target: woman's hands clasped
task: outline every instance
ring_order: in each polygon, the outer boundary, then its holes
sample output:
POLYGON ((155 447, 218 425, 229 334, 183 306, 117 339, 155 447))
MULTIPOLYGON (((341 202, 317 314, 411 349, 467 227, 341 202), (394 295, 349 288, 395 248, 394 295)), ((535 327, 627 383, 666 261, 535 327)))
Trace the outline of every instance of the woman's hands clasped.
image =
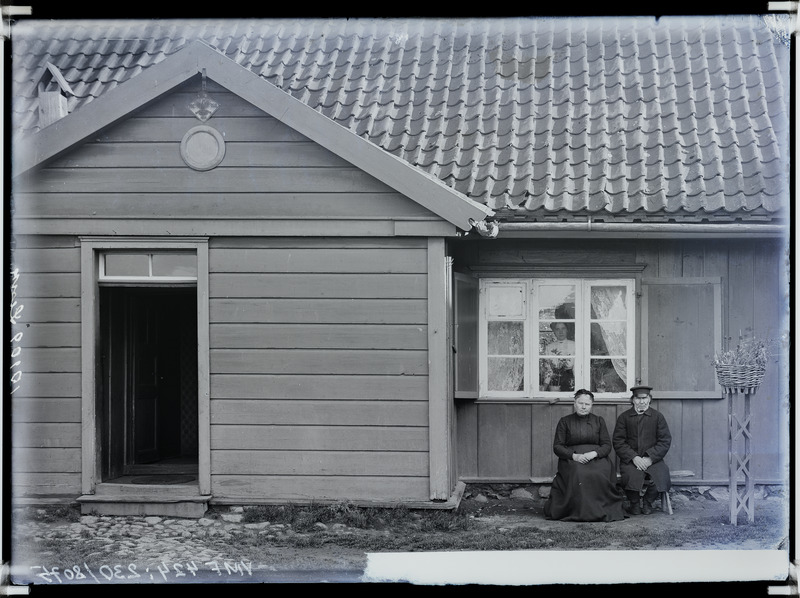
POLYGON ((594 459, 598 456, 596 451, 591 451, 586 453, 580 454, 577 453, 573 454, 573 460, 583 464, 587 463, 594 459))

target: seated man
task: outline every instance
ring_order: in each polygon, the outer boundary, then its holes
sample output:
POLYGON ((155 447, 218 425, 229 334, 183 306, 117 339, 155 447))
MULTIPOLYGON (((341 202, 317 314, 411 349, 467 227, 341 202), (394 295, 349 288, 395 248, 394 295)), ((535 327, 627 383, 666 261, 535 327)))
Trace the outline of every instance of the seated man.
POLYGON ((669 469, 663 460, 671 445, 671 435, 666 420, 662 414, 650 407, 652 388, 647 386, 631 387, 633 407, 625 411, 618 417, 612 437, 612 444, 620 463, 620 470, 622 486, 630 502, 628 512, 634 515, 651 513, 653 500, 662 492, 667 491, 671 485, 669 469), (640 507, 640 496, 644 490, 644 496, 640 507))

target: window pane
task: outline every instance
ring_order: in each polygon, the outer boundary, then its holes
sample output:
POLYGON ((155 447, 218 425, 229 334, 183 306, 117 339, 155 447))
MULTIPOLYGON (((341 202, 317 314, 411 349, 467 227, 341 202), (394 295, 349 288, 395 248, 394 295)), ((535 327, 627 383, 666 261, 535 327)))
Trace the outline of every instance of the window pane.
POLYGON ((140 253, 129 254, 117 253, 108 253, 104 255, 105 263, 105 276, 149 276, 149 255, 140 253))
POLYGON ((565 355, 574 356, 576 351, 574 339, 574 330, 575 324, 572 322, 562 322, 540 322, 539 329, 539 340, 540 354, 545 355, 565 355))
POLYGON ((524 358, 520 357, 488 357, 488 390, 493 391, 524 391, 524 358))
POLYGON ((162 254, 153 254, 153 276, 186 277, 196 277, 197 273, 196 258, 194 253, 166 253, 162 254))
POLYGON ((626 287, 622 286, 593 286, 591 289, 591 318, 602 320, 612 319, 617 320, 626 320, 627 316, 626 299, 626 287))
POLYGON ((626 379, 627 359, 591 359, 590 373, 591 377, 590 384, 590 390, 593 392, 626 392, 628 385, 626 379))
POLYGON ((540 390, 549 391, 570 391, 574 390, 575 381, 574 376, 574 360, 570 359, 539 359, 539 378, 540 390))
POLYGON ((539 288, 539 319, 544 320, 559 319, 574 320, 575 316, 575 285, 541 285, 539 288))
POLYGON ((591 323, 591 356, 602 355, 627 356, 626 337, 626 324, 621 322, 608 322, 604 323, 591 323))
POLYGON ((490 316, 498 316, 518 318, 524 317, 525 312, 525 308, 523 288, 521 285, 492 285, 487 287, 488 303, 488 312, 490 316))
POLYGON ((524 333, 523 322, 510 321, 493 321, 488 323, 488 355, 524 355, 524 333))

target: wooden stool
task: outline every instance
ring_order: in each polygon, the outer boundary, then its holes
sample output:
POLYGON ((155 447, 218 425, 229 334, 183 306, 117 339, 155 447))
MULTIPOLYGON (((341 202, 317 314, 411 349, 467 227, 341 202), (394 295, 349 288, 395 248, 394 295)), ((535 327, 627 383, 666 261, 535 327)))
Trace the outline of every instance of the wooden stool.
POLYGON ((668 491, 664 491, 666 492, 661 492, 661 505, 662 511, 666 512, 672 516, 673 512, 671 502, 668 491))

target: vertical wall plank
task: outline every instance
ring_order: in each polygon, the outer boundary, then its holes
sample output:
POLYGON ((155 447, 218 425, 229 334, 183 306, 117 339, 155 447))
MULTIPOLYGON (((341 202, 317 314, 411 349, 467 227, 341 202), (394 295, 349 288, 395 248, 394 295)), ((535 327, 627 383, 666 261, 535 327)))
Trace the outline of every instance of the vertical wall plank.
POLYGON ((531 405, 483 404, 479 406, 478 471, 479 476, 492 478, 503 477, 518 479, 526 479, 530 477, 531 465, 531 405))
POLYGON ((456 406, 456 420, 458 445, 457 456, 459 477, 470 478, 478 477, 478 406, 472 401, 457 401, 456 406))
MULTIPOLYGON (((719 400, 705 400, 701 402, 702 414, 702 470, 695 472, 698 479, 726 480, 728 475, 727 440, 727 399, 720 398, 719 400)), ((729 334, 728 318, 729 308, 727 297, 729 281, 728 270, 728 244, 713 240, 705 242, 703 265, 705 276, 718 276, 722 278, 723 295, 726 299, 723 303, 722 308, 723 338, 729 334)))
POLYGON ((681 438, 682 444, 681 448, 682 458, 680 469, 695 472, 695 479, 699 477, 702 472, 703 450, 703 410, 702 401, 687 400, 682 402, 682 409, 680 425, 682 429, 681 438))
POLYGON ((558 418, 558 413, 555 408, 547 404, 532 405, 531 432, 532 437, 531 448, 531 477, 538 478, 552 477, 556 471, 556 459, 553 453, 553 439, 558 418))
MULTIPOLYGON (((768 360, 767 369, 761 386, 751 400, 751 408, 754 417, 752 427, 754 448, 753 453, 753 470, 758 471, 760 476, 775 479, 784 479, 788 470, 788 455, 784 448, 789 446, 788 424, 789 420, 788 402, 789 384, 788 363, 781 363, 781 357, 776 355, 768 360)), ((782 288, 781 272, 785 261, 774 257, 783 255, 784 242, 762 242, 754 248, 754 308, 753 321, 754 333, 757 337, 777 339, 788 332, 788 300, 786 294, 777 295, 771 290, 782 288)), ((784 294, 789 292, 789 288, 783 288, 784 294)))
POLYGON ((430 499, 435 500, 446 500, 450 495, 448 465, 450 461, 448 437, 450 433, 448 423, 448 403, 451 399, 448 392, 446 360, 449 356, 449 347, 447 347, 447 307, 444 239, 431 237, 428 242, 428 283, 427 287, 428 301, 428 388, 430 460, 430 499))
POLYGON ((658 399, 657 389, 653 389, 653 393, 654 399, 652 403, 652 407, 661 413, 666 418, 672 438, 671 447, 665 459, 665 461, 671 470, 686 469, 683 465, 684 442, 682 408, 683 401, 675 400, 658 399))

